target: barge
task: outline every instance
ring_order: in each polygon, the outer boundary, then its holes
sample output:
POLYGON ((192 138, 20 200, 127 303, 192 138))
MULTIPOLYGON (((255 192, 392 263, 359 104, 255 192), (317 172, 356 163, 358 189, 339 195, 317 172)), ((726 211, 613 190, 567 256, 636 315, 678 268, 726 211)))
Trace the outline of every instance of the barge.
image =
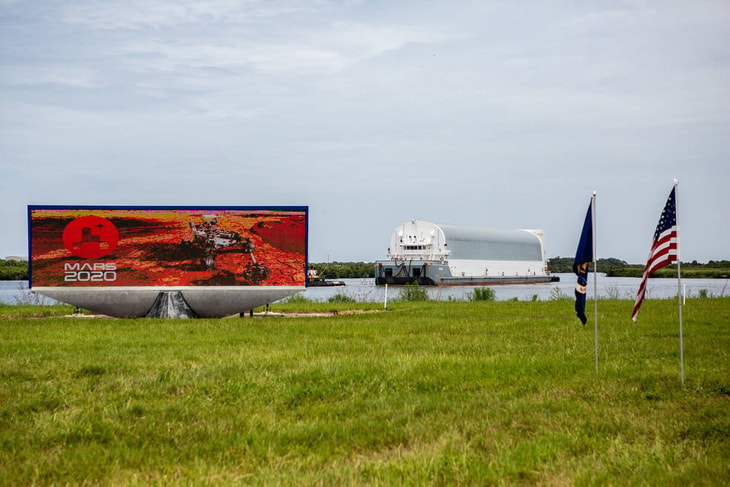
POLYGON ((387 253, 388 259, 375 261, 375 284, 380 285, 390 284, 399 285, 413 284, 439 286, 471 286, 546 283, 558 280, 557 276, 552 276, 547 267, 545 255, 542 230, 505 230, 483 229, 441 224, 417 220, 403 223, 392 233, 387 253))

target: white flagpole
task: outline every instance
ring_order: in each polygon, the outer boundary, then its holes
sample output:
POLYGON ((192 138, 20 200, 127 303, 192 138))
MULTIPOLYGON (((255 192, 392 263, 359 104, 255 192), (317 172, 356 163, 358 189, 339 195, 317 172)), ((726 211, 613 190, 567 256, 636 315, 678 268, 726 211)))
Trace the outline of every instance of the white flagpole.
POLYGON ((684 369, 683 346, 683 334, 682 311, 681 275, 680 240, 679 208, 678 187, 678 179, 674 178, 675 200, 675 207, 677 250, 677 274, 678 296, 679 337, 680 359, 680 369, 681 383, 684 388, 684 369))
POLYGON ((598 312, 597 289, 597 257, 596 248, 597 244, 596 223, 596 191, 593 191, 591 208, 592 212, 591 220, 592 222, 592 241, 593 247, 592 251, 593 257, 593 277, 594 283, 593 287, 594 297, 594 331, 595 353, 595 370, 597 375, 599 370, 598 345, 598 312))

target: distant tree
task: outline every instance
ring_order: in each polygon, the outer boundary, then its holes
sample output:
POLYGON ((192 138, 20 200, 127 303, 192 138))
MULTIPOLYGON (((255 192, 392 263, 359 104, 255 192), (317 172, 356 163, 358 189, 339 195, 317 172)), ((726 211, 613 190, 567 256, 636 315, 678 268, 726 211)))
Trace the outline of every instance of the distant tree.
POLYGON ((548 262, 547 262, 549 270, 553 273, 568 273, 572 272, 573 258, 559 257, 555 257, 548 259, 548 262))
MULTIPOLYGON (((574 259, 573 257, 554 257, 549 259, 548 260, 548 267, 552 273, 569 273, 573 272, 572 268, 574 259)), ((626 262, 616 258, 599 258, 597 261, 597 272, 608 272, 614 269, 619 269, 631 266, 626 262)), ((593 267, 592 264, 589 268, 589 272, 593 272, 593 267)))
POLYGON ((0 280, 28 280, 28 261, 6 259, 8 260, 0 259, 0 280))

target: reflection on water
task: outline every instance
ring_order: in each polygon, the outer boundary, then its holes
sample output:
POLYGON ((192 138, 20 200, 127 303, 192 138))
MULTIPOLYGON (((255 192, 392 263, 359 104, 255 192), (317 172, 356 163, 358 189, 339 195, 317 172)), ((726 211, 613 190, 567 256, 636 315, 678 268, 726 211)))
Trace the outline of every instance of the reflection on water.
MULTIPOLYGON (((575 278, 574 274, 558 274, 560 282, 520 285, 499 285, 493 287, 497 301, 517 299, 521 301, 546 300, 561 298, 573 299, 574 294, 575 278)), ((385 298, 385 286, 376 286, 373 279, 342 279, 347 285, 343 287, 311 287, 300 293, 307 299, 318 302, 325 302, 334 295, 343 295, 360 302, 383 302, 385 298)), ((640 278, 612 278, 600 273, 597 277, 597 295, 602 298, 633 300, 638 289, 640 278)), ((54 300, 32 293, 27 288, 27 281, 0 281, 0 303, 13 304, 23 303, 36 304, 55 304, 54 300)), ((687 279, 681 281, 682 291, 689 298, 705 295, 709 297, 721 297, 730 295, 730 279, 687 279)), ((459 286, 455 287, 425 287, 431 299, 442 301, 455 300, 460 301, 467 300, 470 293, 474 290, 474 286, 459 286)), ((647 298, 669 298, 677 295, 678 284, 676 279, 655 278, 649 280, 647 288, 647 298)), ((396 299, 400 292, 401 286, 387 286, 388 300, 396 299)), ((589 275, 588 294, 590 300, 593 296, 593 276, 589 275)))

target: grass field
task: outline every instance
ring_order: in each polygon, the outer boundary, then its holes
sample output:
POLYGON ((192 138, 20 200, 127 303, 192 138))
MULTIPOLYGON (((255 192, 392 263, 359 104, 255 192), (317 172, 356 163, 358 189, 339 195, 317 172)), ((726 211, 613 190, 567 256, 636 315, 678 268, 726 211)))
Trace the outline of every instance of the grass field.
MULTIPOLYGON (((0 485, 100 484, 104 485, 729 485, 730 479, 730 298, 691 299, 684 308, 685 386, 680 385, 677 307, 675 300, 646 300, 636 323, 630 322, 631 301, 599 301, 599 374, 595 372, 591 302, 589 326, 583 327, 572 313, 572 301, 395 303, 390 310, 345 314, 345 310, 365 306, 351 303, 307 305, 308 311, 340 311, 336 316, 233 318, 218 320, 125 320, 55 316, 70 313, 69 307, 0 306, 0 485)), ((296 304, 281 304, 272 311, 297 311, 296 304)))

